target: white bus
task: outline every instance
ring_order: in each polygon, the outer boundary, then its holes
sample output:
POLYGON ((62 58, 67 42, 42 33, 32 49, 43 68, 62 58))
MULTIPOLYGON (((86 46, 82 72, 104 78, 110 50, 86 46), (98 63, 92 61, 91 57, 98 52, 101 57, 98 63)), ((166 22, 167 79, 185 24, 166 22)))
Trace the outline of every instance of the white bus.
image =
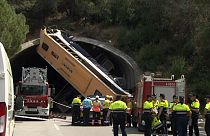
POLYGON ((13 135, 15 122, 14 121, 14 93, 13 80, 11 68, 10 64, 9 59, 2 43, 0 43, 0 136, 11 136, 13 135))

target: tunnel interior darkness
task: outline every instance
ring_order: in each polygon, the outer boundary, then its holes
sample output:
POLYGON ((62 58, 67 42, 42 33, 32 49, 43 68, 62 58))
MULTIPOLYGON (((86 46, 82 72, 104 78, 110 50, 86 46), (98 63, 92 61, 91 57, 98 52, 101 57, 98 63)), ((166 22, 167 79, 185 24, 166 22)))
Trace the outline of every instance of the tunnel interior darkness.
MULTIPOLYGON (((75 89, 50 65, 36 52, 36 49, 37 45, 25 49, 20 52, 10 59, 13 75, 13 79, 15 84, 21 80, 22 68, 23 67, 36 67, 45 68, 47 65, 48 71, 48 83, 54 85, 56 91, 55 92, 54 100, 61 103, 69 105, 72 100, 75 96, 79 94, 79 92, 75 89)), ((95 58, 100 54, 104 57, 110 60, 114 64, 114 68, 110 71, 111 74, 119 77, 123 77, 127 78, 126 76, 130 74, 125 74, 126 72, 128 73, 127 66, 126 68, 125 64, 121 63, 119 59, 111 53, 95 46, 87 46, 87 44, 83 43, 79 43, 79 45, 83 47, 89 54, 95 58)), ((59 106, 59 108, 62 112, 66 112, 68 109, 63 107, 63 108, 59 106)))

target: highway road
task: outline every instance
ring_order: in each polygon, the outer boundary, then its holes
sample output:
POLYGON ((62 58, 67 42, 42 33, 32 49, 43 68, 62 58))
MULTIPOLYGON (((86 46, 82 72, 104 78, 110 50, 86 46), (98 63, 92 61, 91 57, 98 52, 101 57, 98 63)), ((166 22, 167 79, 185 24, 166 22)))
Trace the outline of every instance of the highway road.
MULTIPOLYGON (((47 121, 28 120, 20 121, 16 121, 16 125, 15 129, 14 136, 113 136, 112 129, 112 127, 110 126, 71 126, 71 118, 69 117, 68 116, 66 120, 60 119, 55 119, 57 118, 46 120, 47 121)), ((143 136, 143 134, 142 132, 138 132, 136 128, 127 128, 126 130, 128 134, 128 136, 143 136)), ((201 136, 205 136, 205 132, 204 132, 203 128, 200 128, 200 134, 201 136)))
MULTIPOLYGON (((112 130, 112 126, 71 126, 71 121, 70 123, 71 118, 68 117, 66 120, 60 119, 55 119, 57 118, 47 120, 47 121, 26 120, 22 121, 16 121, 15 131, 14 136, 71 136, 112 136, 113 134, 112 130)), ((139 136, 144 135, 142 133, 138 132, 136 128, 128 128, 127 131, 128 135, 131 136, 139 136)))

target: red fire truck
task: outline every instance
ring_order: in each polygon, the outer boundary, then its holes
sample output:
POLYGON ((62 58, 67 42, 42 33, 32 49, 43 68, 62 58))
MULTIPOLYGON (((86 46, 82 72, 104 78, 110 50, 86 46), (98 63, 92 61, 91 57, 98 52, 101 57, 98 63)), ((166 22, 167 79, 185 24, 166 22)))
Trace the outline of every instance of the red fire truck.
MULTIPOLYGON (((38 68, 34 67, 30 68, 24 68, 23 66, 22 71, 22 81, 19 82, 16 87, 16 100, 20 100, 20 96, 23 100, 23 108, 21 109, 16 110, 16 115, 29 116, 47 117, 49 116, 50 108, 50 103, 51 89, 47 81, 47 68, 38 68)), ((52 91, 54 91, 54 88, 52 88, 52 91)), ((18 104, 22 104, 17 102, 16 102, 18 104)))
POLYGON ((144 122, 141 118, 141 116, 143 113, 143 104, 146 100, 148 95, 156 94, 157 95, 157 99, 159 99, 159 95, 162 93, 163 94, 165 94, 166 98, 167 99, 169 103, 173 101, 173 95, 182 96, 186 96, 185 81, 184 75, 182 75, 180 79, 174 79, 174 75, 171 76, 171 78, 157 78, 154 73, 152 73, 148 75, 143 75, 140 82, 138 82, 134 96, 135 101, 135 105, 133 117, 133 125, 138 127, 139 130, 143 130, 144 122))

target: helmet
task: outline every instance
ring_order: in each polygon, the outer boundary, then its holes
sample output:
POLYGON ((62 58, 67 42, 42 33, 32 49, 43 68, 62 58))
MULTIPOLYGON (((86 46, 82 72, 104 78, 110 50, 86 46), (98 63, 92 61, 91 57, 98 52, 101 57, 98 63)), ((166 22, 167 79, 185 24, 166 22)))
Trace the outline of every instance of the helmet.
POLYGON ((107 95, 106 94, 105 98, 109 98, 111 96, 107 95))

